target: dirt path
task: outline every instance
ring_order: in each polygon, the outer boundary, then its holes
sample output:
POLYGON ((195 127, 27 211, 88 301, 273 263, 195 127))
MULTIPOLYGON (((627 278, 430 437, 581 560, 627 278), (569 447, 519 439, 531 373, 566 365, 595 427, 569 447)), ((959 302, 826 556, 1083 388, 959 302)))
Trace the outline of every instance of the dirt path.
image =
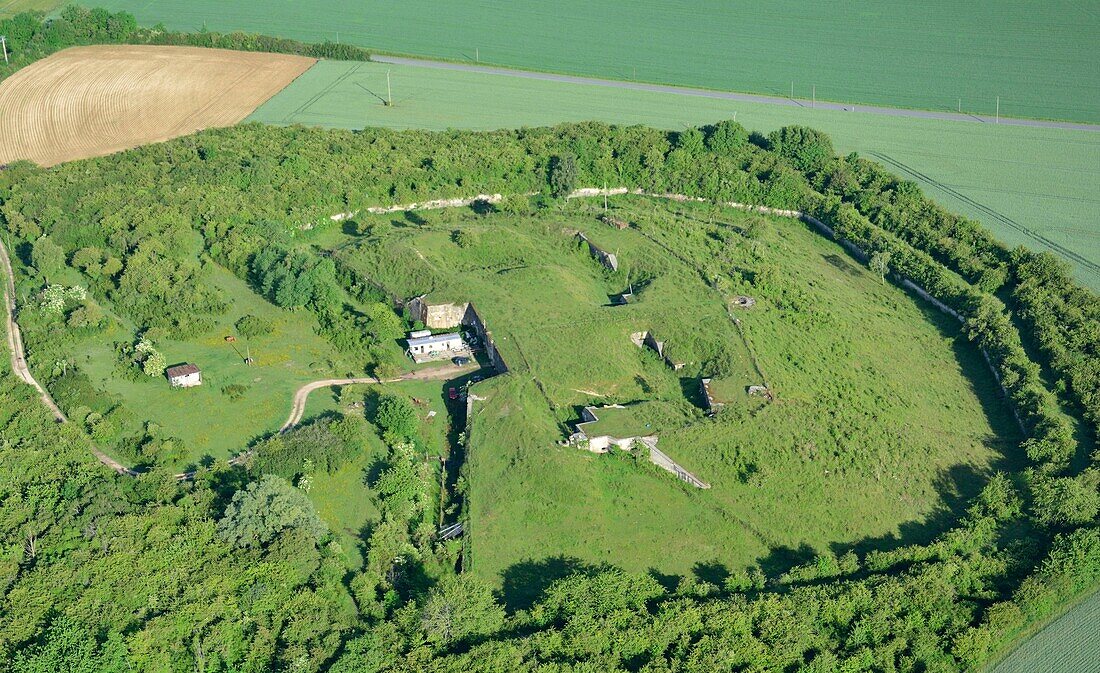
POLYGON ((364 377, 337 379, 325 379, 311 382, 304 385, 297 390, 294 396, 290 415, 280 430, 282 434, 301 422, 309 394, 314 391, 322 388, 355 384, 370 384, 389 383, 413 380, 443 380, 453 378, 463 374, 477 371, 478 365, 472 363, 466 366, 450 365, 428 368, 407 373, 398 377, 381 380, 374 377, 364 377))
POLYGON ((760 95, 666 85, 653 84, 510 69, 501 67, 483 66, 406 57, 386 56, 375 54, 370 59, 375 62, 418 67, 476 73, 632 90, 773 105, 841 111, 853 111, 876 115, 1022 126, 1100 132, 1100 125, 1094 124, 1027 119, 938 111, 840 103, 818 100, 814 101, 787 97, 760 95))
MULTIPOLYGON (((68 420, 47 391, 33 376, 25 360, 25 351, 19 327, 15 319, 16 306, 15 299, 14 275, 7 249, 0 240, 0 267, 5 275, 4 300, 7 340, 11 355, 11 362, 14 373, 27 384, 33 386, 38 392, 43 403, 51 412, 58 423, 64 423, 68 420)), ((111 458, 90 443, 90 450, 101 463, 121 474, 137 475, 136 472, 111 458)))

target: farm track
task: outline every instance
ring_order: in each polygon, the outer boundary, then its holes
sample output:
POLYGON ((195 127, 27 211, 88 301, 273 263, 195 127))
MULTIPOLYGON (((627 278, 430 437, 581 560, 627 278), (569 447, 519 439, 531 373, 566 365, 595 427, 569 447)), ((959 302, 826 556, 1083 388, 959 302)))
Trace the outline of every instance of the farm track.
POLYGON ((465 366, 449 365, 423 369, 407 373, 398 377, 383 379, 378 379, 374 377, 363 377, 336 379, 325 379, 311 382, 304 385, 297 390, 293 400, 291 414, 280 430, 283 434, 301 422, 309 394, 314 391, 322 388, 355 384, 380 384, 414 380, 444 380, 456 377, 463 374, 477 371, 478 367, 472 364, 465 366))
MULTIPOLYGON (((14 373, 22 380, 36 389, 44 406, 50 411, 57 423, 65 423, 69 421, 48 392, 34 377, 30 371, 25 358, 25 351, 19 327, 15 319, 16 307, 15 298, 14 275, 7 249, 0 240, 0 265, 5 276, 4 295, 4 303, 6 318, 6 329, 8 345, 11 352, 11 362, 14 373)), ((100 462, 118 473, 135 476, 137 472, 109 457, 89 441, 91 452, 100 462)))
POLYGON ((69 160, 99 156, 184 135, 206 128, 234 125, 312 66, 316 59, 297 56, 186 47, 126 46, 94 46, 65 49, 18 71, 0 85, 0 165, 24 158, 48 167, 69 160))
MULTIPOLYGON (((68 423, 67 418, 44 387, 33 376, 26 362, 25 351, 18 325, 15 319, 16 307, 15 298, 14 275, 6 247, 0 240, 0 269, 6 278, 3 289, 7 339, 13 372, 25 383, 34 387, 39 394, 42 402, 58 423, 68 423)), ((296 391, 290 416, 279 432, 285 432, 295 426, 301 421, 309 394, 318 389, 337 385, 390 383, 413 380, 444 380, 476 371, 477 365, 458 366, 453 364, 419 370, 397 377, 381 380, 371 377, 336 379, 325 379, 307 383, 296 391)), ((113 459, 93 444, 89 444, 91 453, 103 464, 120 474, 136 476, 141 473, 113 459)), ((228 461, 230 465, 241 465, 252 453, 246 452, 233 457, 228 461)), ((191 471, 174 474, 178 480, 192 479, 195 473, 191 471)))
POLYGON ((848 111, 887 116, 1021 126, 1056 129, 1100 132, 1100 124, 1096 124, 1004 117, 878 106, 849 104, 784 97, 635 82, 532 71, 394 56, 372 55, 372 62, 503 76, 640 91, 793 107, 840 111, 848 111))

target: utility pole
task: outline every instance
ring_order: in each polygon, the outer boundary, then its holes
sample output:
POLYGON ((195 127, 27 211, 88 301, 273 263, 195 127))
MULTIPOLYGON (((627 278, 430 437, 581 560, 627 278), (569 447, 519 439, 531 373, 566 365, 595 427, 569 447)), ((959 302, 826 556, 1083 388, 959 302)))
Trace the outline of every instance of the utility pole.
POLYGON ((603 198, 604 202, 604 213, 606 214, 608 210, 607 190, 607 186, 605 181, 604 188, 603 198))
POLYGON ((6 46, 6 36, 0 34, 0 47, 2 47, 5 64, 6 66, 9 62, 9 58, 6 46))
POLYGON ((390 81, 390 72, 391 71, 387 70, 387 101, 386 106, 392 106, 392 91, 390 81))
POLYGON ((958 100, 958 111, 961 115, 961 96, 958 100))
POLYGON ((479 48, 475 46, 475 61, 479 63, 480 62, 479 53, 479 48))
POLYGON ((790 90, 790 97, 793 102, 794 98, 794 83, 792 80, 790 90))
POLYGON ((999 96, 997 96, 996 99, 996 112, 995 123, 999 124, 999 96))

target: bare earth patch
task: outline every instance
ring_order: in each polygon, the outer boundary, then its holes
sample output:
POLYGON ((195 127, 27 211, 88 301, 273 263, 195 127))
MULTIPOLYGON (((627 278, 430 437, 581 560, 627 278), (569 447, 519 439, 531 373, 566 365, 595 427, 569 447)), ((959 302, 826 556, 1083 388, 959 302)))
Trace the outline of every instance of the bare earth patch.
POLYGON ((46 166, 71 160, 107 154, 153 142, 159 142, 207 128, 234 125, 314 64, 315 59, 297 56, 187 47, 130 46, 92 46, 66 49, 21 70, 0 85, 0 165, 24 158, 46 166))

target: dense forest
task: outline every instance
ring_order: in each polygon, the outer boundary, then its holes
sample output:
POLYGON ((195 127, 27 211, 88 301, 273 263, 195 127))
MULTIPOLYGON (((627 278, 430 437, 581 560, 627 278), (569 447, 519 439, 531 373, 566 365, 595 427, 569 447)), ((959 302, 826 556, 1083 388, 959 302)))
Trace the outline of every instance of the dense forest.
MULTIPOLYGON (((994 475, 955 527, 931 543, 838 557, 826 553, 773 577, 749 567, 712 580, 685 578, 672 588, 649 575, 575 564, 562 574, 550 558, 530 573, 542 594, 529 607, 508 612, 493 591, 468 574, 455 574, 451 549, 434 541, 426 514, 437 475, 416 457, 401 401, 383 403, 370 421, 320 419, 286 435, 264 439, 243 468, 214 463, 183 483, 155 468, 134 479, 107 472, 87 453, 88 442, 158 444, 164 437, 120 438, 102 423, 114 411, 107 399, 92 423, 56 425, 29 388, 18 384, 4 358, 0 395, 0 634, 0 670, 19 671, 460 671, 953 671, 974 669, 1027 627, 1100 582, 1100 456, 1093 454, 1100 416, 1100 302, 1051 255, 1005 248, 974 222, 942 210, 912 184, 857 156, 837 157, 827 136, 794 126, 764 137, 728 121, 676 133, 592 123, 485 133, 368 130, 357 132, 244 125, 45 170, 21 162, 0 172, 0 222, 16 256, 20 318, 32 346, 29 361, 60 401, 99 399, 74 363, 60 367, 69 333, 102 329, 106 307, 146 335, 183 334, 225 311, 225 299, 209 275, 212 265, 223 265, 275 304, 314 313, 319 332, 373 370, 387 365, 371 347, 403 326, 376 291, 302 244, 318 228, 355 225, 330 219, 369 206, 496 192, 508 195, 496 208, 518 212, 551 207, 574 187, 612 185, 805 211, 830 226, 887 276, 910 278, 965 319, 967 337, 984 349, 1025 429, 1026 469, 994 475), (364 567, 351 573, 339 560, 335 541, 301 490, 306 457, 324 472, 342 463, 367 433, 376 433, 387 446, 386 469, 377 481, 383 521, 363 539, 364 567)), ((128 39, 145 34, 124 17, 70 9, 52 23, 19 17, 3 24, 25 63, 67 43, 128 39)), ((138 343, 125 353, 145 365, 153 356, 138 343)))

